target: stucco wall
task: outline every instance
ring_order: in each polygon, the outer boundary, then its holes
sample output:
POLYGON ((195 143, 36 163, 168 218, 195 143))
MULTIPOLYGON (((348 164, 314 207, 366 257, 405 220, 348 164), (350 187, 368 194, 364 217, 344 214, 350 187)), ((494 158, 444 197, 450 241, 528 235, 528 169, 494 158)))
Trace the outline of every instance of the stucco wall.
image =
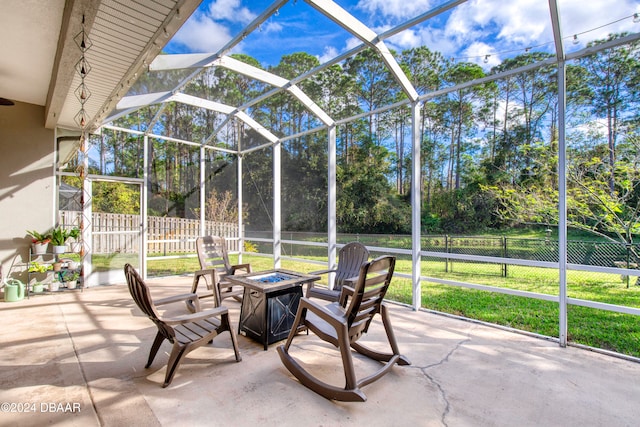
POLYGON ((6 277, 16 253, 26 260, 30 243, 26 230, 47 231, 54 223, 55 194, 54 165, 54 130, 44 129, 44 107, 31 104, 16 102, 15 106, 0 106, 0 261, 3 267, 3 272, 6 277))

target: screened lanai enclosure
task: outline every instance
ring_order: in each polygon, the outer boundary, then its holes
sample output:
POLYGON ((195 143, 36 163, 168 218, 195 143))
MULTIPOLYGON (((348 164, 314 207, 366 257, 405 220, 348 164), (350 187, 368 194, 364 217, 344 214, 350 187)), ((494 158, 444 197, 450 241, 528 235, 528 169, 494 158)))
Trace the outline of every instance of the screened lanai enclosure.
MULTIPOLYGON (((58 175, 65 195, 84 194, 81 212, 64 212, 71 218, 82 217, 87 250, 85 272, 88 285, 123 279, 108 273, 133 260, 144 275, 187 274, 195 270, 195 237, 210 234, 224 235, 237 259, 267 268, 317 269, 320 264, 335 266, 338 247, 354 239, 365 243, 374 256, 393 253, 399 260, 388 297, 418 309, 431 309, 534 333, 567 344, 584 345, 634 358, 640 357, 640 305, 638 227, 640 203, 640 143, 638 97, 640 89, 640 4, 636 1, 562 1, 510 2, 488 1, 419 1, 399 12, 374 2, 295 1, 249 2, 242 6, 249 22, 228 35, 216 50, 200 53, 162 54, 148 60, 148 67, 104 123, 91 134, 76 158, 60 164, 58 175), (615 331, 616 342, 602 336, 603 330, 615 331), (81 176, 74 172, 84 162, 89 173, 81 176)), ((197 12, 189 19, 203 19, 197 12)))

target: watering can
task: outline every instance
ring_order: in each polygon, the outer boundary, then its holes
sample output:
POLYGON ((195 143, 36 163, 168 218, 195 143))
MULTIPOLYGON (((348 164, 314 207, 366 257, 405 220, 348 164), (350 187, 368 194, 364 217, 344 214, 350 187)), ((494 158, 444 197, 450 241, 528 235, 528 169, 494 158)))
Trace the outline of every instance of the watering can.
POLYGON ((4 298, 5 302, 14 302, 19 301, 24 299, 25 289, 25 285, 20 280, 14 279, 9 279, 5 281, 4 290, 4 298))

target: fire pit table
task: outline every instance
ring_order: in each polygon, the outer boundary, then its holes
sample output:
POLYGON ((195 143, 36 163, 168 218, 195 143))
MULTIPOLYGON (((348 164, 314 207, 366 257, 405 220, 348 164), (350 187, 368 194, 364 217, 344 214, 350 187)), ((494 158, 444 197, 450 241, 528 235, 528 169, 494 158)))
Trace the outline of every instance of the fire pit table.
POLYGON ((282 269, 276 269, 247 274, 226 276, 227 280, 233 284, 242 285, 244 289, 239 325, 239 334, 255 339, 264 344, 264 350, 267 350, 269 344, 285 339, 288 335, 293 324, 302 293, 302 286, 307 283, 319 280, 319 276, 310 275, 282 269))

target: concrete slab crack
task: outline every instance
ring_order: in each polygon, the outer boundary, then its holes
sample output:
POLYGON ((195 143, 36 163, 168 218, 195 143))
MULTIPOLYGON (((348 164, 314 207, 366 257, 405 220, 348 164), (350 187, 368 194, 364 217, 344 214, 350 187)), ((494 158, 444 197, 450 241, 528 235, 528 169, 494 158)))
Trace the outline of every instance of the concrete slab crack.
POLYGON ((458 342, 442 359, 437 362, 420 368, 424 375, 438 390, 445 405, 441 415, 441 422, 444 427, 448 426, 446 418, 450 410, 450 404, 447 392, 443 386, 431 375, 429 374, 428 370, 444 364, 449 361, 449 359, 460 347, 471 340, 469 337, 458 342))

